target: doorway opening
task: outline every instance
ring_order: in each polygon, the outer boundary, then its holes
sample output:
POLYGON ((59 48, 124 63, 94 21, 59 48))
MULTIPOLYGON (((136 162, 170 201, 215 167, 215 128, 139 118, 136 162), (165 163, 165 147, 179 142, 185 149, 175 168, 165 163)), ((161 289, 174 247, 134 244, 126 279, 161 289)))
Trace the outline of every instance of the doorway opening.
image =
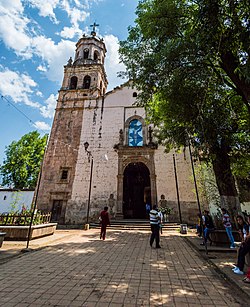
POLYGON ((147 202, 151 204, 151 200, 150 177, 150 173, 148 168, 145 164, 141 162, 131 163, 127 165, 124 171, 123 186, 123 214, 124 218, 133 219, 146 219, 146 212, 145 205, 147 202))
POLYGON ((58 223, 62 222, 62 212, 63 204, 63 200, 53 200, 53 205, 52 210, 51 221, 54 222, 58 222, 58 223))

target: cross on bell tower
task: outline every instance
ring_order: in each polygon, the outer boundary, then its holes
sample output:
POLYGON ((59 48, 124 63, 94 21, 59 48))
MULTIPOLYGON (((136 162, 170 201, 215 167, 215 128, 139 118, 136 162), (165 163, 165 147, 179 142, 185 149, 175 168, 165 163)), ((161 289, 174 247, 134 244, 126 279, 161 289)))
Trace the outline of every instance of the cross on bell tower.
POLYGON ((96 27, 100 26, 99 25, 98 23, 97 25, 95 21, 93 25, 91 25, 89 26, 93 28, 91 32, 92 37, 93 36, 96 36, 96 27))

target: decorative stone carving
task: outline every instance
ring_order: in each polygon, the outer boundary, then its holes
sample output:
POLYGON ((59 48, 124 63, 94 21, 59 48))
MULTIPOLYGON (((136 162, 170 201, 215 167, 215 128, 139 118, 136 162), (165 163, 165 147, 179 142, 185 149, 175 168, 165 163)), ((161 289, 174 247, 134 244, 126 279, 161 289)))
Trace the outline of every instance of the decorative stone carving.
POLYGON ((72 58, 73 57, 70 57, 67 64, 68 67, 72 66, 73 61, 72 58))
POLYGON ((123 145, 124 143, 124 134, 122 129, 120 129, 119 134, 119 145, 123 145))
POLYGON ((110 214, 111 216, 115 216, 116 209, 115 208, 115 203, 114 194, 110 194, 110 196, 108 200, 108 206, 110 210, 110 214))
POLYGON ((157 149, 158 148, 158 144, 154 142, 153 141, 153 130, 151 126, 149 126, 148 131, 148 137, 149 141, 148 146, 149 147, 153 149, 157 149))

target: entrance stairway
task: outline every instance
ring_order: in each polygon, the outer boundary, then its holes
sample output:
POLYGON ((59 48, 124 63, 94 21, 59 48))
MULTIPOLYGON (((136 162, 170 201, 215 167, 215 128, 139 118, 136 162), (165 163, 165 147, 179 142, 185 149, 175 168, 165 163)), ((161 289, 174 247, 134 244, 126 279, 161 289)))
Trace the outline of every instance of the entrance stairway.
MULTIPOLYGON (((109 226, 110 229, 125 230, 145 230, 149 231, 150 227, 149 220, 139 219, 122 219, 120 220, 111 220, 111 226, 109 226)), ((174 230, 178 231, 180 227, 181 226, 177 223, 173 223, 167 222, 169 223, 164 223, 163 228, 164 231, 169 230, 174 230)), ((97 221, 96 223, 92 222, 91 224, 90 222, 90 228, 100 228, 100 225, 97 221)))

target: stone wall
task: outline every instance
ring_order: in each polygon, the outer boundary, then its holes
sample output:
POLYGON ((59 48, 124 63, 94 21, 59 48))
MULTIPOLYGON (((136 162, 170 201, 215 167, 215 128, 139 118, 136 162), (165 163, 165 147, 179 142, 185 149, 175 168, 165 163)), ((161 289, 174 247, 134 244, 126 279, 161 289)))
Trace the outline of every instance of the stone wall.
MULTIPOLYGON (((133 106, 135 99, 133 96, 134 89, 125 87, 121 87, 108 94, 105 99, 104 104, 100 100, 90 106, 84 108, 83 123, 74 181, 72 191, 72 196, 67 208, 66 217, 66 222, 71 223, 79 223, 83 222, 87 212, 90 172, 90 166, 83 144, 87 141, 94 160, 91 197, 90 215, 96 215, 108 202, 109 195, 113 193, 116 200, 118 189, 118 155, 113 146, 119 143, 119 130, 124 128, 126 120, 136 114, 145 118, 145 109, 133 106), (105 154, 108 160, 105 160, 105 154)), ((173 163, 173 151, 165 155, 163 147, 159 146, 154 153, 154 161, 156 177, 156 184, 157 190, 156 201, 158 201, 161 194, 165 195, 168 202, 174 209, 171 218, 174 222, 179 220, 179 214, 177 208, 176 186, 175 181, 173 163)), ((190 160, 183 152, 176 154, 176 164, 178 176, 179 190, 180 199, 182 206, 183 220, 186 222, 196 222, 196 213, 198 213, 192 178, 190 160)), ((136 155, 136 151, 142 150, 133 148, 134 152, 132 155, 136 155)))

